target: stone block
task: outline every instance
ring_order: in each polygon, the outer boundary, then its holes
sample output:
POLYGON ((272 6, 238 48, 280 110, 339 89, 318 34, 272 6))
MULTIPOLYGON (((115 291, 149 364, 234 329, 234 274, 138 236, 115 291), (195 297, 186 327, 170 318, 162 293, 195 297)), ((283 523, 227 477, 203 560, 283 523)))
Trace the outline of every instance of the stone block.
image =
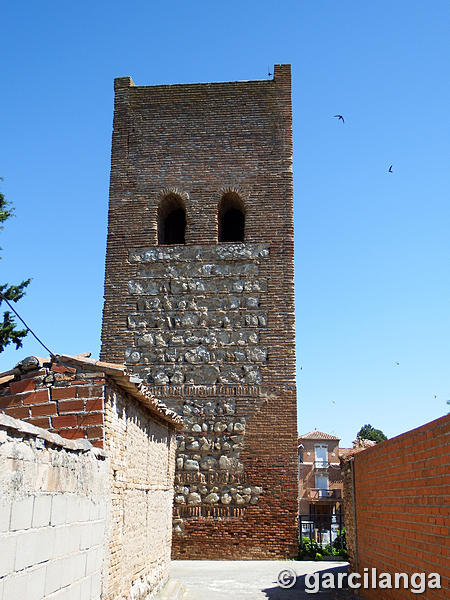
POLYGON ((4 576, 13 572, 14 570, 15 558, 16 550, 17 536, 12 534, 5 534, 0 536, 0 577, 4 577, 4 576))
POLYGON ((47 494, 35 496, 33 511, 32 523, 32 527, 37 527, 48 526, 50 523, 52 500, 51 495, 47 494))
POLYGON ((27 497, 13 501, 11 509, 10 531, 15 531, 23 529, 28 529, 31 527, 33 512, 34 496, 27 496, 27 497))

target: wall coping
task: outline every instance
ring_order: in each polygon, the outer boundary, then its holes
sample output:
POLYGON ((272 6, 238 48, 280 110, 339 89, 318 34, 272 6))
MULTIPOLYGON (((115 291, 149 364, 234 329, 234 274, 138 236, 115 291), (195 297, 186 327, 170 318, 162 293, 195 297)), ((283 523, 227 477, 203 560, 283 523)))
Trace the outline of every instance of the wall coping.
POLYGON ((71 451, 92 452, 98 459, 103 459, 108 456, 105 451, 92 445, 87 439, 70 440, 61 436, 21 420, 16 419, 10 416, 0 413, 0 430, 7 430, 43 440, 49 444, 61 447, 71 451))

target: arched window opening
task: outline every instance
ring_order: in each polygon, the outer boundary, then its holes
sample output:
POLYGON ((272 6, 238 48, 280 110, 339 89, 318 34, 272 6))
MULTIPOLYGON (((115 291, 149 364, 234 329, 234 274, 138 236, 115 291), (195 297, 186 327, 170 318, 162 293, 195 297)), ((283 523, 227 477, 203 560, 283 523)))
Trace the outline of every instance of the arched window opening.
POLYGON ((168 195, 161 202, 158 211, 158 244, 162 245, 185 244, 186 215, 184 206, 180 198, 174 195, 168 195))
POLYGON ((228 193, 223 196, 219 204, 218 217, 218 242, 243 242, 245 234, 245 219, 244 206, 239 196, 235 193, 228 193))

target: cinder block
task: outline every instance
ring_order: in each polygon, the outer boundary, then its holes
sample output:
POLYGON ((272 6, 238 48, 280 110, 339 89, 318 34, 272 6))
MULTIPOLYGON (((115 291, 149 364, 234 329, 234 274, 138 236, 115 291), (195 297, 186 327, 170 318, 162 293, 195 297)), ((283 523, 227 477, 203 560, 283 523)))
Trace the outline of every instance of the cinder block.
POLYGON ((92 545, 94 545, 103 544, 104 540, 105 532, 105 521, 101 521, 94 523, 91 525, 92 531, 92 545))
POLYGON ((81 590, 80 596, 80 600, 90 600, 91 596, 91 580, 92 580, 91 576, 89 576, 84 578, 81 582, 80 586, 81 590))
POLYGON ((45 566, 33 569, 28 569, 20 573, 15 574, 9 577, 5 578, 3 589, 3 600, 40 600, 44 599, 45 566))
POLYGON ((87 523, 80 526, 80 547, 79 545, 80 550, 84 550, 89 549, 92 545, 92 528, 90 523, 87 523))
POLYGON ((52 496, 51 521, 51 525, 60 525, 66 523, 66 512, 67 498, 65 494, 60 494, 52 496))
POLYGON ((54 557, 55 559, 63 557, 68 554, 79 551, 81 530, 79 525, 63 525, 55 528, 54 557))
POLYGON ((77 496, 70 494, 67 495, 66 516, 66 523, 73 523, 78 522, 83 520, 82 517, 80 498, 77 496))
POLYGON ((51 511, 52 503, 52 496, 49 494, 44 494, 35 497, 33 511, 32 523, 32 527, 39 527, 46 526, 50 524, 51 511))
POLYGON ((17 535, 11 534, 2 534, 0 537, 0 577, 4 577, 6 575, 14 572, 14 568, 16 549, 17 535))
POLYGON ((81 579, 85 576, 86 562, 86 553, 80 553, 78 554, 73 554, 66 557, 63 561, 61 581, 61 587, 69 585, 81 579))
POLYGON ((11 509, 10 531, 14 531, 22 529, 28 529, 31 527, 33 511, 34 496, 27 496, 25 498, 13 501, 11 509))
POLYGON ((102 584, 101 571, 99 570, 92 575, 90 600, 100 600, 101 596, 102 588, 102 584))
MULTIPOLYGON (((0 506, 0 533, 9 531, 11 511, 11 503, 2 503, 0 506)), ((1 595, 0 598, 1 600, 1 595)))
POLYGON ((91 549, 87 552, 86 575, 92 574, 94 572, 101 569, 103 563, 104 555, 104 546, 102 545, 91 549))
POLYGON ((25 572, 20 574, 15 574, 5 579, 3 596, 8 600, 22 600, 27 597, 28 579, 25 572))
POLYGON ((44 591, 46 596, 60 589, 61 587, 62 576, 62 572, 64 564, 64 559, 60 559, 58 560, 54 560, 48 563, 47 566, 45 580, 45 589, 44 591))
POLYGON ((54 530, 50 527, 37 530, 33 529, 23 532, 17 533, 17 542, 15 566, 15 570, 19 571, 25 568, 40 564, 51 559, 53 555, 54 535, 54 530))

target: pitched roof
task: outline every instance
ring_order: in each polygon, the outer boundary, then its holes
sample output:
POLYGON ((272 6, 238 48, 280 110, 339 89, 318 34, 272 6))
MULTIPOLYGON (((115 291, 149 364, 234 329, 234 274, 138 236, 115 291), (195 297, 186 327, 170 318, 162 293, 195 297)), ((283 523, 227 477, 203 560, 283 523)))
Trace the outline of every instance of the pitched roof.
POLYGON ((317 430, 315 430, 308 433, 299 436, 299 440, 305 439, 318 440, 339 440, 341 439, 337 437, 327 433, 321 432, 317 430))

